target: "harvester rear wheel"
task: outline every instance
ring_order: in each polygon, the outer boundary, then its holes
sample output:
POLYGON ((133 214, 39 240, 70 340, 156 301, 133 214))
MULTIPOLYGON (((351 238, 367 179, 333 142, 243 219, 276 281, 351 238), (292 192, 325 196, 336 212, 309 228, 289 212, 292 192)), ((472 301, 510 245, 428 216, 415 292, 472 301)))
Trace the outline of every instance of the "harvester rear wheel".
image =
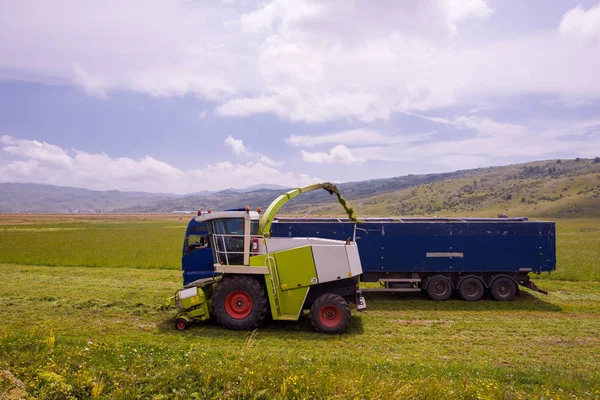
POLYGON ((318 297, 311 307, 310 314, 311 323, 316 331, 331 334, 337 334, 345 332, 348 328, 351 314, 348 302, 342 297, 336 294, 331 293, 327 293, 318 297))
POLYGON ((257 279, 246 276, 235 275, 233 276, 226 276, 218 285, 215 291, 212 301, 214 315, 219 323, 230 329, 242 330, 253 329, 259 326, 266 316, 268 309, 268 304, 267 297, 264 286, 257 279))

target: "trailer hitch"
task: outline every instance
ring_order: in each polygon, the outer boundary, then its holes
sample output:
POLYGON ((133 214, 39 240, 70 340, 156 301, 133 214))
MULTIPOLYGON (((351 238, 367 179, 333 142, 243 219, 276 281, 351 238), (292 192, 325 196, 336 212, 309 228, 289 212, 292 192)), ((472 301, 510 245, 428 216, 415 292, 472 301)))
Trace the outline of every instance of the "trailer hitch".
POLYGON ((537 287, 533 281, 527 280, 529 281, 521 282, 520 284, 525 287, 537 292, 548 295, 548 292, 544 290, 537 287))

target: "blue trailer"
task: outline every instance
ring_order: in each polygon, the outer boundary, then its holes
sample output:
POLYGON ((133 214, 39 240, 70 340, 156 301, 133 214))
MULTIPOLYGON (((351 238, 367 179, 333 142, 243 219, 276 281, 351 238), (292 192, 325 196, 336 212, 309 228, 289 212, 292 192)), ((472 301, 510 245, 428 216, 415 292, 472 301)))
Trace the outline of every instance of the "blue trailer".
MULTIPOLYGON (((554 271, 556 267, 555 226, 553 222, 530 221, 526 218, 408 218, 362 219, 359 224, 343 219, 325 219, 305 218, 299 219, 277 218, 271 226, 271 237, 316 237, 357 241, 363 270, 362 282, 379 282, 381 287, 368 289, 363 291, 412 292, 425 291, 433 300, 446 300, 455 292, 463 299, 469 301, 480 300, 487 292, 496 300, 511 300, 518 292, 518 285, 545 293, 530 280, 530 274, 554 271)), ((189 243, 200 243, 199 237, 208 236, 206 227, 192 219, 187 229, 183 250, 182 262, 184 285, 201 278, 213 276, 213 260, 211 251, 202 246, 190 246, 189 243)))

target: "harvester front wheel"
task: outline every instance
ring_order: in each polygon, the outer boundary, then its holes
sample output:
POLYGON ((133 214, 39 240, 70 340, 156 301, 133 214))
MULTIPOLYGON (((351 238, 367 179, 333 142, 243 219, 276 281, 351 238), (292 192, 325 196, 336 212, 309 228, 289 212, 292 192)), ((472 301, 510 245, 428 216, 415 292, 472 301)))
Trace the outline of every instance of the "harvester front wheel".
POLYGON ((351 313, 348 302, 342 297, 336 294, 331 293, 327 293, 318 297, 311 307, 310 314, 311 323, 316 331, 331 334, 337 334, 345 332, 349 326, 351 313))
POLYGON ((213 297, 213 312, 218 322, 227 328, 231 329, 242 330, 253 329, 259 326, 266 316, 268 309, 268 304, 267 297, 264 286, 257 279, 246 276, 231 276, 225 278, 218 284, 213 297))
POLYGON ((178 318, 175 323, 175 328, 180 331, 186 330, 189 326, 189 325, 188 321, 182 318, 178 318))

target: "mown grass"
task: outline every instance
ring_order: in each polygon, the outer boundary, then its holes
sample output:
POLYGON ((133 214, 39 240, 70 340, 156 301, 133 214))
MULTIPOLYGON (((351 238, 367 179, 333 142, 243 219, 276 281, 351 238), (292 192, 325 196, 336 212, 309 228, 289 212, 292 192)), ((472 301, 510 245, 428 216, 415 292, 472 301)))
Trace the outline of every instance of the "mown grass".
MULTIPOLYGON (((525 399, 600 398, 600 236, 600 219, 557 220, 558 269, 539 285, 551 293, 547 296, 525 291, 515 302, 501 303, 489 300, 473 303, 459 301, 433 302, 420 295, 380 295, 369 293, 367 313, 353 314, 350 334, 336 336, 314 334, 306 315, 297 323, 270 322, 253 332, 228 331, 211 322, 195 325, 183 334, 173 329, 175 311, 161 309, 165 299, 181 286, 180 253, 187 218, 159 217, 26 217, 4 216, 0 218, 0 319, 0 371, 5 370, 24 382, 29 395, 42 399, 87 398, 282 398, 320 398, 525 399)), ((0 375, 0 396, 12 388, 6 379, 0 375)))
POLYGON ((600 337, 600 284, 591 282, 544 282, 552 294, 545 296, 526 292, 515 302, 500 303, 489 300, 473 303, 456 300, 441 303, 429 301, 420 295, 369 295, 369 311, 353 315, 350 334, 331 336, 314 333, 306 316, 297 323, 271 322, 253 332, 228 331, 212 323, 194 325, 188 332, 181 333, 172 329, 174 310, 161 310, 162 301, 180 286, 180 277, 177 271, 132 269, 3 265, 0 269, 5 284, 0 288, 0 370, 7 370, 24 382, 30 395, 40 398, 340 398, 459 398, 463 399, 600 398, 600 337))

